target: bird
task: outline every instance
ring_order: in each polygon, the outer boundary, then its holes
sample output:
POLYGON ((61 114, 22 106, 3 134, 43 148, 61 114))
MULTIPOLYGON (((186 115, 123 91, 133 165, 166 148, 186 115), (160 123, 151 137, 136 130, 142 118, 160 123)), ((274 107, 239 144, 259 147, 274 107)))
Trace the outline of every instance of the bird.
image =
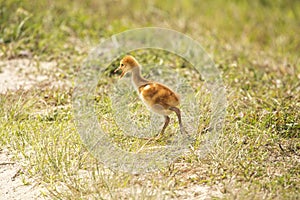
POLYGON ((132 83, 140 98, 149 110, 160 115, 164 116, 165 121, 161 131, 155 137, 159 137, 163 135, 168 125, 169 125, 170 119, 169 115, 172 113, 176 113, 181 133, 184 134, 185 132, 182 122, 181 115, 181 110, 178 108, 180 104, 180 96, 168 87, 166 85, 156 82, 145 79, 141 74, 141 66, 137 60, 131 55, 127 55, 121 59, 120 64, 118 68, 114 70, 114 74, 115 73, 120 70, 121 70, 120 80, 127 72, 131 72, 131 77, 132 83))

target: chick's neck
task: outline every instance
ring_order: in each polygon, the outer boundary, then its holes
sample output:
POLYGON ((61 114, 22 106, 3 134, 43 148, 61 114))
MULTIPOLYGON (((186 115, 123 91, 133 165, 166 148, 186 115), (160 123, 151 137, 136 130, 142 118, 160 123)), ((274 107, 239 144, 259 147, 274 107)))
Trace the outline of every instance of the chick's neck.
POLYGON ((132 71, 132 82, 137 90, 140 86, 147 84, 150 81, 142 77, 141 73, 141 69, 140 66, 137 66, 133 68, 132 71))

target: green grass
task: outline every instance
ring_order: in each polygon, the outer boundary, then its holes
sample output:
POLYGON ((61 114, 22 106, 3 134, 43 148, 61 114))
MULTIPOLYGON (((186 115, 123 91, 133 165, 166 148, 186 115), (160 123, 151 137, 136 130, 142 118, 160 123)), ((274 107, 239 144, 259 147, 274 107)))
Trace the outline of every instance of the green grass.
MULTIPOLYGON (((101 40, 127 29, 148 26, 157 26, 175 29, 188 35, 199 41, 214 60, 222 75, 227 92, 228 107, 224 130, 219 142, 211 153, 200 159, 192 152, 179 158, 167 167, 156 172, 138 175, 132 175, 108 169, 94 158, 82 143, 76 128, 72 106, 72 87, 65 87, 58 89, 47 84, 39 84, 27 91, 20 90, 0 95, 0 140, 1 148, 9 148, 22 167, 23 172, 47 189, 46 196, 57 199, 154 199, 183 198, 186 192, 196 198, 202 194, 194 194, 193 187, 198 185, 211 187, 220 191, 225 199, 299 199, 300 183, 300 65, 299 61, 300 43, 300 3, 296 1, 274 1, 264 0, 247 3, 247 1, 180 1, 174 5, 173 1, 154 1, 150 3, 143 1, 102 1, 90 0, 85 2, 64 0, 56 1, 34 1, 0 0, 0 60, 29 59, 39 64, 43 61, 56 62, 58 69, 53 69, 53 82, 60 80, 73 82, 83 60, 91 49, 101 40)), ((184 76, 190 77, 188 63, 173 55, 158 51, 135 52, 142 64, 153 64, 167 66, 184 76)), ((133 151, 144 143, 138 139, 126 138, 117 128, 110 132, 115 141, 124 148, 133 151)), ((95 104, 104 102, 106 106, 98 113, 112 113, 108 103, 104 98, 107 93, 95 91, 95 104)), ((207 113, 202 115, 198 139, 194 147, 196 152, 199 147, 207 126, 207 113)), ((106 71, 106 79, 98 83, 108 86, 118 78, 111 73, 119 61, 115 61, 106 71)), ((195 83, 194 87, 199 92, 203 82, 195 83)), ((140 107, 133 105, 133 112, 140 107)), ((136 112, 138 117, 148 118, 136 112)), ((204 104, 202 109, 208 111, 204 104)), ((175 128, 169 127, 170 132, 175 128)), ((112 120, 108 115, 107 120, 112 120)))

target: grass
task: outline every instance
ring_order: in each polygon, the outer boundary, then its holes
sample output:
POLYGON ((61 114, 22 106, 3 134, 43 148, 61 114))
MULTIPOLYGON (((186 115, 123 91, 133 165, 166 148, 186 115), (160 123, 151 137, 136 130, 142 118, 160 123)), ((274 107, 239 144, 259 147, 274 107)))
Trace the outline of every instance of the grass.
MULTIPOLYGON (((0 141, 2 148, 9 148, 21 165, 24 173, 46 188, 45 196, 56 199, 165 199, 200 198, 202 193, 196 186, 210 187, 211 198, 238 199, 299 199, 300 171, 300 118, 300 87, 299 83, 300 75, 299 53, 300 49, 299 28, 300 3, 296 1, 272 1, 264 0, 247 3, 247 1, 211 1, 207 2, 181 1, 174 5, 173 1, 155 1, 148 3, 141 1, 100 1, 90 0, 85 2, 64 0, 51 2, 43 1, 34 1, 0 0, 0 60, 29 59, 37 63, 34 77, 43 72, 38 64, 46 61, 57 63, 50 80, 44 84, 39 84, 27 91, 21 89, 0 95, 0 141), (213 58, 222 75, 227 91, 228 109, 223 133, 213 152, 200 159, 195 154, 205 133, 207 115, 203 114, 198 140, 194 147, 195 151, 176 159, 169 167, 150 173, 135 175, 109 170, 91 155, 81 141, 75 125, 72 107, 72 87, 52 87, 50 83, 60 81, 74 81, 82 61, 87 55, 90 49, 103 39, 127 29, 146 26, 159 26, 178 30, 198 40, 213 58)), ((136 52, 142 64, 169 66, 183 76, 190 77, 188 63, 175 56, 162 52, 147 51, 136 52)), ((116 141, 125 148, 133 150, 144 143, 124 137, 117 129, 111 133, 116 141)), ((106 71, 107 78, 101 81, 108 86, 117 79, 111 72, 116 66, 116 60, 106 71)), ((95 93, 96 105, 102 95, 107 95, 103 92, 95 93)), ((98 111, 110 113, 110 108, 105 103, 104 110, 98 111)), ((199 81, 194 87, 199 91, 203 82, 199 81)))

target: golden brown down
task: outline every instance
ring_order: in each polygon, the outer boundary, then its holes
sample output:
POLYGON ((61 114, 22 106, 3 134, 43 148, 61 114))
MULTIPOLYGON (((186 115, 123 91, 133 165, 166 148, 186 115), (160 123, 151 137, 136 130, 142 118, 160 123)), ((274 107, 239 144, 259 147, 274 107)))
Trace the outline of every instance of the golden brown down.
POLYGON ((139 92, 145 103, 146 103, 150 106, 157 104, 162 105, 164 109, 169 109, 170 107, 174 107, 179 105, 179 98, 172 90, 165 86, 161 84, 157 83, 148 83, 144 85, 139 87, 139 92))

